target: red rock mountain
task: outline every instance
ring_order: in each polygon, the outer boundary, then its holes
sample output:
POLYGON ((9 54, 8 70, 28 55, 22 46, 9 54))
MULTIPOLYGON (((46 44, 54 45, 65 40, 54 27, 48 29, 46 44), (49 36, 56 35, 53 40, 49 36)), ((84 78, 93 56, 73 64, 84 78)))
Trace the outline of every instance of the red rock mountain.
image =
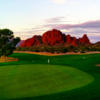
POLYGON ((33 36, 33 37, 26 40, 19 45, 22 47, 26 47, 37 46, 41 45, 42 41, 41 42, 42 38, 41 36, 34 35, 36 36, 33 36))
POLYGON ((52 45, 50 46, 61 44, 65 43, 64 42, 64 40, 62 32, 58 31, 60 30, 53 29, 53 30, 46 32, 43 34, 42 39, 43 44, 48 45, 52 45))
POLYGON ((61 31, 54 29, 53 30, 45 32, 42 36, 38 36, 36 35, 31 38, 30 38, 26 40, 20 44, 20 47, 27 47, 36 46, 40 46, 42 44, 44 45, 48 45, 53 46, 62 44, 65 45, 71 45, 75 47, 79 45, 87 45, 91 44, 89 39, 88 38, 86 34, 81 38, 77 39, 76 37, 71 37, 70 35, 66 35, 61 32, 61 31))
POLYGON ((79 43, 83 45, 86 44, 91 44, 89 39, 88 38, 86 34, 83 34, 85 35, 81 38, 79 38, 79 43))

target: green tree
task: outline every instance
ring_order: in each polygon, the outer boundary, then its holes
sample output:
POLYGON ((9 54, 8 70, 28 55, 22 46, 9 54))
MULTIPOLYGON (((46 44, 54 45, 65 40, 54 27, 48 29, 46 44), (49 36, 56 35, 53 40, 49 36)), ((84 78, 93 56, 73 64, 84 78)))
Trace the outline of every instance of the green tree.
POLYGON ((14 49, 16 48, 16 44, 20 41, 20 38, 19 37, 15 38, 13 32, 11 30, 7 29, 0 29, 0 57, 5 56, 5 57, 13 53, 14 49))

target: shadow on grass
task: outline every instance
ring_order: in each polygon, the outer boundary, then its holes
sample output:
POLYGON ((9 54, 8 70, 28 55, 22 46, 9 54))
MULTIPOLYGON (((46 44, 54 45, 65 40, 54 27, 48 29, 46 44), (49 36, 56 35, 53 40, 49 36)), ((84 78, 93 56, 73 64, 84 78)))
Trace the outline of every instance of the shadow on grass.
MULTIPOLYGON (((29 97, 23 98, 9 99, 10 100, 100 100, 100 96, 95 96, 97 95, 94 93, 89 92, 92 90, 87 90, 93 85, 91 84, 89 85, 88 85, 84 87, 75 89, 70 91, 59 93, 48 95, 41 96, 35 97, 29 97)), ((99 94, 99 90, 98 93, 97 94, 99 94)))

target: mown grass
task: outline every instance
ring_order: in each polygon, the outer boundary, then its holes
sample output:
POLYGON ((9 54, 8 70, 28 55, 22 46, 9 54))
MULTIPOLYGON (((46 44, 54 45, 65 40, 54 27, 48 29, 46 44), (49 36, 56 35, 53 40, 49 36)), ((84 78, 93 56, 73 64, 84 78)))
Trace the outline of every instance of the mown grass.
POLYGON ((40 64, 42 65, 34 64, 29 64, 27 65, 15 65, 7 67, 1 67, 0 70, 0 82, 1 80, 0 87, 1 87, 0 92, 1 97, 0 98, 5 99, 11 99, 27 97, 39 96, 49 94, 58 93, 64 91, 66 91, 81 87, 90 83, 93 81, 93 77, 81 71, 74 68, 68 67, 59 66, 55 65, 46 65, 40 64))
MULTIPOLYGON (((94 81, 92 83, 80 88, 74 89, 70 91, 64 91, 57 93, 44 95, 40 96, 26 97, 16 98, 16 100, 96 100, 94 99, 99 100, 100 98, 100 85, 99 87, 100 83, 100 67, 97 67, 96 64, 100 64, 100 54, 95 54, 83 55, 85 54, 81 55, 73 55, 57 56, 50 57, 46 56, 35 55, 29 54, 13 54, 12 57, 19 58, 19 62, 0 63, 0 67, 2 68, 4 67, 5 69, 9 67, 10 69, 10 66, 14 66, 16 65, 20 66, 21 65, 26 66, 27 64, 27 68, 31 63, 31 65, 34 64, 42 64, 47 65, 47 60, 50 59, 50 65, 58 65, 62 67, 62 66, 66 67, 69 66, 75 68, 76 68, 91 75, 94 79, 94 81)), ((5 95, 2 91, 1 98, 4 94, 5 97, 6 93, 5 95)), ((0 76, 0 78, 4 79, 3 78, 3 76, 0 76)), ((0 91, 1 90, 3 89, 1 85, 0 89, 1 87, 0 91)))

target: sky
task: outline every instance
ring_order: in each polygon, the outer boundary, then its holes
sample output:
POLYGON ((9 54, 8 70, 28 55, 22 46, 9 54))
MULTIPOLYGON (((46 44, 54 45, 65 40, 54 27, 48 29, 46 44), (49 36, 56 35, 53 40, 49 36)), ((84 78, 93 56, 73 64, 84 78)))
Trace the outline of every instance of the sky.
POLYGON ((91 40, 91 42, 95 42, 100 41, 100 0, 0 0, 0 28, 7 28, 11 29, 14 33, 16 37, 17 36, 21 37, 22 40, 32 37, 34 35, 42 35, 44 32, 55 28, 61 30, 63 33, 78 37, 82 37, 83 34, 87 34, 88 36, 91 40))

